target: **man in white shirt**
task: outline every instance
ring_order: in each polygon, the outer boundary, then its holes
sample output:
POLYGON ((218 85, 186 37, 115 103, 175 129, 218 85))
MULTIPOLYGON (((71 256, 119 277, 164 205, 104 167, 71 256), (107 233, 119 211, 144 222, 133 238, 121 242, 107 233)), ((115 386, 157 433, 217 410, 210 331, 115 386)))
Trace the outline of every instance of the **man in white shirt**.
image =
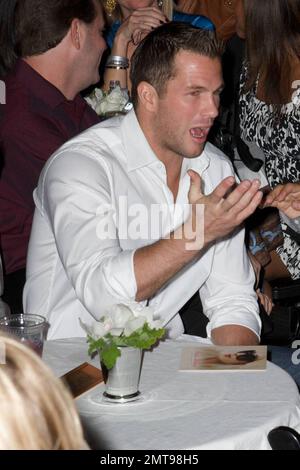
POLYGON ((24 297, 24 310, 46 315, 50 324, 49 339, 84 335, 77 318, 90 322, 92 317, 99 319, 110 306, 120 303, 150 305, 164 322, 170 337, 176 337, 184 331, 178 311, 195 292, 199 291, 205 313, 209 320, 207 331, 209 337, 217 344, 255 344, 259 342, 260 324, 256 294, 253 289, 254 274, 244 247, 244 231, 240 225, 256 208, 262 200, 258 181, 245 181, 236 186, 231 165, 223 154, 210 144, 205 144, 208 133, 218 112, 219 98, 223 86, 220 56, 220 45, 209 32, 197 30, 185 24, 169 23, 151 32, 137 49, 131 65, 132 95, 135 110, 124 117, 111 119, 89 129, 60 148, 45 166, 34 194, 36 207, 30 243, 24 297), (204 207, 204 220, 200 217, 204 207))

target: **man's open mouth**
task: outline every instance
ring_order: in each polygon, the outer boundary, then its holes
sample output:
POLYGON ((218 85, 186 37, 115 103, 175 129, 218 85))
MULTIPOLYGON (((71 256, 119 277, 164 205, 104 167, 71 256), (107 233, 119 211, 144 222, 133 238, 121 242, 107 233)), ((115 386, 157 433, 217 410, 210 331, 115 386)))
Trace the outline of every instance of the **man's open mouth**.
POLYGON ((193 138, 198 139, 205 139, 207 136, 209 132, 209 128, 206 128, 197 127, 190 129, 190 133, 193 138))

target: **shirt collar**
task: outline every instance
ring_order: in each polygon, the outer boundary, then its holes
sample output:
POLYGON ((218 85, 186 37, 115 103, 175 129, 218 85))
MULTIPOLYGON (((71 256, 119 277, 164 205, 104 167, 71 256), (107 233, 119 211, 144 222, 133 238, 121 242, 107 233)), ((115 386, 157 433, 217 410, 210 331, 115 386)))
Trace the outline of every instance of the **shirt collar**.
POLYGON ((209 167, 210 163, 210 159, 208 154, 206 150, 206 148, 204 148, 203 152, 198 157, 194 158, 186 158, 184 159, 184 163, 186 170, 186 172, 191 169, 197 172, 201 175, 203 171, 204 171, 209 167))
POLYGON ((127 157, 128 167, 129 172, 143 167, 148 166, 158 161, 158 159, 152 150, 140 126, 135 113, 133 109, 125 116, 122 122, 121 127, 123 140, 125 149, 125 153, 127 157))
MULTIPOLYGON (((25 87, 29 92, 29 93, 43 101, 45 104, 51 108, 54 108, 64 102, 69 102, 66 98, 55 86, 45 79, 28 64, 22 59, 18 59, 15 67, 14 72, 15 79, 25 87)), ((73 101, 69 101, 72 102, 77 101, 79 95, 77 95, 73 101)))
MULTIPOLYGON (((140 126, 135 113, 132 109, 124 118, 121 125, 122 130, 122 134, 125 150, 125 154, 127 155, 128 169, 129 172, 152 164, 159 161, 159 160, 151 148, 140 126)), ((201 174, 206 169, 209 167, 210 161, 209 157, 205 149, 200 156, 192 159, 190 158, 184 158, 183 164, 185 172, 191 169, 201 174)))

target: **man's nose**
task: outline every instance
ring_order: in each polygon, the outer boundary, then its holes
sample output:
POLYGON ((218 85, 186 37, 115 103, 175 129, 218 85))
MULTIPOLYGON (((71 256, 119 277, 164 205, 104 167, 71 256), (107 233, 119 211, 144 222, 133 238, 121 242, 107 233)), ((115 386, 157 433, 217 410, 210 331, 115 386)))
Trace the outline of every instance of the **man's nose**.
POLYGON ((214 119, 218 116, 219 112, 219 97, 218 97, 214 95, 210 95, 206 97, 205 105, 203 110, 205 115, 212 119, 214 119))

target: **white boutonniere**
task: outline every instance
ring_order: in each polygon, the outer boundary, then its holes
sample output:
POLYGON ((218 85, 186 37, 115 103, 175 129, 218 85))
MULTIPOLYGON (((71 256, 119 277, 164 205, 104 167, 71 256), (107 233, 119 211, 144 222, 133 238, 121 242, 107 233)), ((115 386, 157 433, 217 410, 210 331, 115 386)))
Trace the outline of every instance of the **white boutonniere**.
POLYGON ((87 102, 94 110, 99 116, 104 116, 110 113, 124 113, 128 112, 132 108, 127 91, 122 89, 118 85, 109 92, 104 92, 99 88, 95 88, 89 96, 85 97, 87 102))

